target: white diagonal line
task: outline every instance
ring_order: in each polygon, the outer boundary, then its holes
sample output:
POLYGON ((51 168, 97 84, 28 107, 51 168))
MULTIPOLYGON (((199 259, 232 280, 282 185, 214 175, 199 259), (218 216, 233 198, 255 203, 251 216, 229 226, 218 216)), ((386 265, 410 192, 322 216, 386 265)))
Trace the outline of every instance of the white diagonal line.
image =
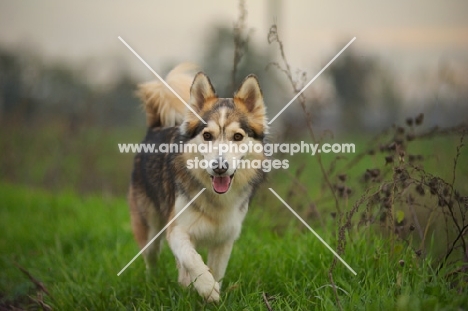
POLYGON ((323 68, 320 72, 316 74, 316 75, 307 85, 303 87, 299 93, 297 93, 295 97, 290 100, 280 112, 278 112, 276 116, 267 123, 270 124, 282 113, 306 90, 316 79, 317 78, 323 73, 330 64, 334 62, 339 55, 347 48, 351 45, 356 38, 355 36, 341 51, 336 54, 334 58, 328 63, 323 68))
POLYGON ((181 211, 180 211, 167 223, 165 227, 161 229, 161 230, 152 240, 147 243, 145 247, 143 247, 137 255, 116 275, 119 276, 145 251, 168 227, 182 214, 199 195, 207 188, 203 188, 191 201, 187 203, 185 207, 183 207, 181 211))
POLYGON ((271 188, 268 189, 288 208, 305 226, 323 243, 340 261, 355 275, 357 275, 357 273, 339 256, 322 238, 304 221, 287 203, 271 188))
POLYGON ((180 100, 184 103, 189 110, 193 113, 205 124, 207 123, 194 111, 192 107, 188 104, 174 91, 172 87, 165 82, 138 54, 126 43, 126 41, 119 36, 118 38, 135 56, 153 73, 170 91, 180 100))

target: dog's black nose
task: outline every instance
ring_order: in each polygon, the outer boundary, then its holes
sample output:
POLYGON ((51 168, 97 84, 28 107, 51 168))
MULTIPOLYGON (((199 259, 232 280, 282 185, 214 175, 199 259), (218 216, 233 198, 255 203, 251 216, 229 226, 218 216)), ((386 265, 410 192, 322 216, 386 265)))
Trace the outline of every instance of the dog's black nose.
POLYGON ((220 157, 218 160, 219 161, 213 161, 212 164, 212 168, 215 173, 221 175, 225 173, 229 168, 228 161, 220 157))
POLYGON ((212 170, 217 174, 221 175, 227 171, 227 169, 216 168, 212 170))

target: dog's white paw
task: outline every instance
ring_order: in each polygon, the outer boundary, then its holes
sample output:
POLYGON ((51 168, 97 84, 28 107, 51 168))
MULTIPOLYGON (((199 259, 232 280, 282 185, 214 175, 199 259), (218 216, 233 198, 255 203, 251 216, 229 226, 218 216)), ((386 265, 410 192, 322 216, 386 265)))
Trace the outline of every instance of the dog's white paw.
POLYGON ((195 289, 196 289, 200 296, 204 297, 208 302, 218 302, 220 298, 220 286, 218 282, 216 282, 211 273, 207 271, 201 275, 195 280, 194 285, 195 289))
POLYGON ((191 279, 189 274, 184 270, 183 271, 179 270, 178 282, 184 287, 188 287, 191 283, 191 279))
POLYGON ((208 303, 209 302, 215 302, 215 303, 219 302, 220 298, 220 286, 218 282, 215 282, 214 286, 211 291, 209 295, 208 296, 204 296, 208 303))

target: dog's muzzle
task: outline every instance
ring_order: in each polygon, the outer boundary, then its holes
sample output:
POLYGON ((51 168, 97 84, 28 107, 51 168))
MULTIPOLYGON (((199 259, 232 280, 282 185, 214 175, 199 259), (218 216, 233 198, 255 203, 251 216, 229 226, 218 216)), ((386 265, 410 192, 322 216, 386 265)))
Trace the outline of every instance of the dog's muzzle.
POLYGON ((211 167, 213 171, 216 175, 215 176, 211 176, 213 189, 216 193, 221 194, 226 193, 229 189, 234 176, 234 174, 230 175, 222 175, 228 171, 229 167, 228 161, 219 156, 218 161, 211 161, 211 167))

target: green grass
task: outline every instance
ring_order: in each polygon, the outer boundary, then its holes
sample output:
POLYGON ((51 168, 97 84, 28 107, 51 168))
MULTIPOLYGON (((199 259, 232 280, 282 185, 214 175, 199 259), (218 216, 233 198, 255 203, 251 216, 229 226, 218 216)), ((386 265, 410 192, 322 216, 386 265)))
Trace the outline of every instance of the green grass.
POLYGON ((72 190, 80 193, 99 192, 111 196, 124 193, 128 186, 128 181, 131 171, 133 154, 119 154, 118 143, 138 143, 143 137, 146 129, 120 128, 111 130, 97 127, 82 127, 78 130, 71 130, 66 122, 49 121, 49 123, 36 125, 30 127, 15 123, 9 124, 1 128, 6 134, 0 136, 0 149, 2 153, 0 160, 0 179, 4 181, 49 189, 55 191, 72 190))
MULTIPOLYGON (((328 274, 333 255, 290 214, 285 213, 283 217, 290 217, 289 225, 282 235, 276 234, 274 228, 276 215, 268 212, 268 206, 260 204, 261 200, 255 200, 247 217, 240 240, 235 245, 223 285, 221 301, 218 305, 205 304, 193 289, 183 289, 177 283, 175 263, 169 248, 165 245, 161 257, 159 273, 147 282, 143 261, 140 257, 118 278, 117 273, 138 251, 130 230, 126 199, 88 195, 84 196, 69 192, 55 193, 2 183, 0 187, 0 307, 11 304, 31 309, 34 304, 27 296, 37 297, 33 284, 13 263, 23 267, 44 284, 51 294, 43 296, 45 303, 58 310, 267 310, 262 293, 268 297, 273 310, 337 310, 337 302, 328 274)), ((343 257, 359 273, 355 277, 339 262, 333 273, 340 304, 344 310, 451 310, 468 308, 468 291, 461 285, 451 289, 451 283, 435 274, 430 256, 425 259, 418 258, 410 248, 397 240, 394 244, 370 230, 364 229, 359 232, 354 232, 343 257)), ((317 232, 335 248, 334 237, 319 227, 317 232)), ((458 267, 448 265, 440 275, 458 267)), ((331 223, 325 227, 331 229, 331 223)))
MULTIPOLYGON (((222 289, 221 301, 218 305, 206 304, 193 289, 183 289, 178 285, 174 258, 166 244, 161 256, 160 269, 154 278, 147 280, 142 258, 138 258, 119 278, 116 274, 139 252, 131 233, 125 196, 132 163, 132 154, 118 154, 117 142, 139 142, 145 129, 116 129, 84 128, 72 132, 65 123, 52 123, 35 128, 11 124, 6 135, 0 136, 0 219, 0 310, 14 306, 24 309, 38 309, 37 299, 59 310, 268 310, 262 296, 268 297, 273 310, 335 310, 339 308, 328 273, 334 257, 266 188, 271 187, 291 205, 333 248, 337 249, 336 220, 329 215, 335 210, 331 192, 325 187, 316 159, 307 155, 285 156, 291 165, 287 172, 281 170, 270 173, 270 181, 257 193, 245 222, 242 234, 233 251, 222 289), (14 263, 23 267, 35 278, 43 282, 50 294, 41 298, 30 279, 14 263), (315 205, 317 214, 311 213, 315 205)), ((339 261, 333 273, 339 303, 344 310, 468 310, 468 276, 464 268, 460 248, 452 255, 451 260, 437 275, 434 271, 446 249, 444 222, 436 213, 430 226, 425 244, 426 256, 418 257, 415 253, 421 243, 415 231, 399 236, 391 234, 378 222, 355 229, 365 207, 364 203, 352 219, 353 225, 347 236, 344 258, 359 274, 354 277, 339 261)), ((411 142, 406 150, 408 154, 422 154, 425 170, 450 182, 453 176, 453 162, 460 137, 452 135, 411 142)), ((391 179, 394 166, 385 164, 385 152, 366 156, 350 169, 345 168, 346 161, 338 161, 331 182, 338 183, 337 174, 347 173, 346 185, 354 191, 349 199, 340 199, 340 205, 344 212, 348 212, 367 186, 360 181, 367 168, 380 168, 385 182, 391 179)), ((455 186, 463 196, 468 192, 468 159, 466 147, 459 156, 455 186)), ((368 135, 356 135, 340 142, 355 142, 357 152, 368 150, 368 135)), ((433 207, 435 196, 417 197, 418 203, 433 207)), ((424 228, 428 216, 426 209, 419 209, 418 216, 424 228)), ((327 170, 335 156, 322 156, 327 170)), ((406 231, 412 222, 407 211, 406 231)), ((398 212, 403 207, 396 203, 394 209, 398 212)), ((372 186, 377 190, 381 184, 377 183, 372 186)), ((370 147, 379 148, 379 142, 370 147)))

